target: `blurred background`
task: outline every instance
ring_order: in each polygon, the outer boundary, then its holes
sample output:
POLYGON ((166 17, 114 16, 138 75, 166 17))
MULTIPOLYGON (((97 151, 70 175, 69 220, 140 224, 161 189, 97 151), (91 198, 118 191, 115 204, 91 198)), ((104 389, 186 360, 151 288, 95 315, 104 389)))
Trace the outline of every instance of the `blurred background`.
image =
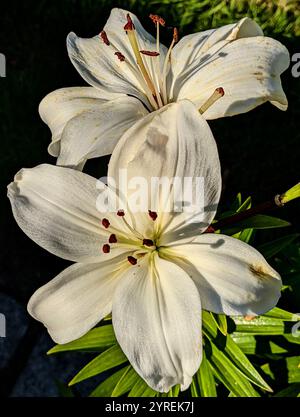
MULTIPOLYGON (((27 238, 14 221, 6 194, 6 187, 18 170, 24 167, 32 167, 41 163, 56 163, 48 154, 47 149, 51 133, 38 116, 38 105, 45 95, 58 88, 85 85, 84 81, 77 73, 68 58, 65 43, 66 36, 71 31, 82 37, 91 37, 99 33, 104 25, 112 7, 122 7, 136 13, 147 30, 153 33, 153 25, 148 17, 150 13, 161 14, 167 21, 167 25, 179 27, 180 36, 234 22, 247 15, 259 23, 266 34, 279 40, 289 49, 291 57, 300 52, 300 1, 251 1, 165 0, 160 2, 151 0, 128 1, 100 0, 11 0, 1 5, 0 28, 0 53, 6 57, 6 77, 0 77, 0 105, 1 169, 0 173, 1 191, 0 220, 0 313, 5 313, 7 320, 7 338, 0 338, 0 382, 0 396, 57 396, 61 390, 60 381, 68 379, 74 372, 74 367, 80 367, 82 359, 77 356, 47 358, 45 352, 53 345, 42 326, 30 320, 26 313, 26 303, 33 292, 69 264, 49 254, 27 238)), ((297 76, 292 75, 293 62, 281 78, 289 103, 288 112, 282 112, 267 103, 248 113, 230 118, 216 120, 209 123, 217 140, 223 172, 223 194, 221 204, 222 209, 227 209, 239 191, 245 197, 252 195, 254 205, 269 199, 287 189, 299 181, 300 137, 300 67, 297 76)), ((290 230, 258 231, 256 238, 259 243, 299 230, 299 204, 293 203, 275 214, 291 222, 290 230)), ((108 158, 102 158, 100 162, 90 161, 87 166, 90 172, 101 176, 106 173, 108 158)), ((286 308, 297 312, 298 300, 291 298, 286 308)), ((169 44, 170 32, 161 40, 169 44)))

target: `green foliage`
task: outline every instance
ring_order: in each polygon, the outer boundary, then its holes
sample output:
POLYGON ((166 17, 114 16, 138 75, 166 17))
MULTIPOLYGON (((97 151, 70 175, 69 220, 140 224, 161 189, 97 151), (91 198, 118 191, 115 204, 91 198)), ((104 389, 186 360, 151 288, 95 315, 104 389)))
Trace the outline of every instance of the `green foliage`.
POLYGON ((157 5, 159 13, 163 12, 167 6, 172 18, 177 20, 177 23, 181 28, 192 27, 202 30, 228 23, 232 23, 233 19, 241 18, 246 15, 256 20, 267 34, 274 33, 280 34, 288 37, 300 35, 300 12, 298 0, 286 1, 255 0, 163 0, 151 0, 147 3, 157 5))

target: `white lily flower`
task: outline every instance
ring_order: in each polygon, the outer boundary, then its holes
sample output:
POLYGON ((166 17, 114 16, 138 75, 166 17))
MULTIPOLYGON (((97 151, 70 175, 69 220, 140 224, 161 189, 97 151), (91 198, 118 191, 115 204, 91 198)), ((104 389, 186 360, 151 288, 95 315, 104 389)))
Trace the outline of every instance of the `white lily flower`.
POLYGON ((48 151, 54 156, 58 156, 58 164, 81 168, 87 159, 110 154, 117 142, 128 128, 145 115, 170 103, 186 99, 191 100, 199 111, 204 114, 205 119, 214 119, 246 112, 265 102, 269 101, 281 110, 287 110, 287 100, 281 85, 280 74, 289 67, 289 54, 286 48, 276 40, 264 36, 261 28, 251 19, 245 18, 236 23, 210 30, 185 36, 176 44, 178 35, 176 29, 169 49, 160 43, 160 26, 164 25, 163 19, 155 15, 151 17, 156 26, 156 39, 146 32, 135 15, 123 9, 113 9, 103 31, 98 35, 90 39, 79 38, 74 33, 70 33, 67 40, 68 51, 71 60, 78 71, 91 87, 66 88, 56 91, 45 97, 40 106, 41 118, 50 126, 52 133, 52 142, 48 151))
POLYGON ((120 169, 127 168, 129 178, 138 175, 148 179, 153 171, 158 177, 205 177, 204 199, 205 207, 202 222, 195 224, 186 221, 187 213, 165 212, 163 204, 156 212, 107 211, 101 214, 96 208, 100 192, 95 179, 86 174, 69 168, 46 165, 20 171, 7 189, 16 221, 26 234, 38 244, 52 253, 77 263, 66 269, 50 282, 37 290, 28 303, 28 313, 44 324, 55 342, 62 344, 79 338, 111 312, 116 338, 135 370, 154 390, 166 392, 176 384, 181 384, 181 390, 187 389, 201 362, 202 350, 201 309, 232 315, 255 315, 263 313, 275 306, 280 295, 281 280, 278 274, 254 248, 236 239, 224 235, 203 233, 214 218, 221 191, 220 165, 215 142, 207 123, 190 101, 181 101, 164 107, 136 124, 122 137, 111 158, 108 175, 116 179, 120 169))

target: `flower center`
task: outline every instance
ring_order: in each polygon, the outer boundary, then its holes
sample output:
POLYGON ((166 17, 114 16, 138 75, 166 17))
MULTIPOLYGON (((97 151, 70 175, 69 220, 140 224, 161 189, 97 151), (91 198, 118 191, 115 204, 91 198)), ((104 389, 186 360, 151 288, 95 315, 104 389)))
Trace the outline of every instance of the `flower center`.
MULTIPOLYGON (((128 256, 127 260, 131 265, 135 265, 138 261, 141 258, 147 254, 159 250, 158 240, 154 238, 154 232, 152 238, 148 236, 144 236, 140 233, 127 221, 124 210, 118 210, 116 215, 121 218, 124 226, 122 229, 114 227, 106 217, 101 220, 101 225, 108 234, 108 241, 102 247, 102 252, 106 254, 110 253, 111 249, 115 247, 117 248, 124 247, 124 249, 132 250, 132 255, 128 256)), ((155 222, 158 216, 156 212, 149 210, 148 213, 150 222, 155 222)))
MULTIPOLYGON (((160 16, 152 14, 149 16, 155 25, 156 29, 156 50, 149 51, 141 49, 134 24, 128 12, 127 17, 127 22, 124 27, 135 58, 141 84, 150 104, 155 111, 170 102, 167 91, 167 78, 172 51, 174 46, 178 41, 178 30, 174 26, 172 40, 163 62, 161 61, 160 28, 165 26, 165 20, 160 16)), ((105 31, 101 31, 100 36, 101 40, 108 46, 114 49, 114 56, 125 65, 133 66, 123 53, 115 48, 109 39, 105 31)), ((203 113, 220 98, 225 94, 223 88, 219 87, 212 94, 204 104, 200 107, 199 112, 203 113)))

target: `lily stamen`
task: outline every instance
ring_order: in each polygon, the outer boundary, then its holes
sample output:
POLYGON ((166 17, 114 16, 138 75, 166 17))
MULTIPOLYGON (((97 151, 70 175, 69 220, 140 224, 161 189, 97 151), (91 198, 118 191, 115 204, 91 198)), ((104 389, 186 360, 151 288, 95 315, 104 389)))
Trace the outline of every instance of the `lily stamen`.
POLYGON ((121 52, 117 51, 116 53, 115 51, 115 54, 117 57, 121 62, 125 61, 125 57, 121 52))
POLYGON ((155 246, 153 240, 149 239, 143 239, 143 245, 146 246, 150 247, 155 246))
POLYGON ((135 265, 137 264, 137 259, 136 258, 132 256, 128 256, 127 258, 130 264, 135 265))
POLYGON ((140 50, 140 54, 141 53, 148 56, 155 56, 153 57, 158 56, 161 54, 159 52, 153 51, 140 50))
POLYGON ((105 218, 101 220, 103 221, 101 222, 103 226, 107 229, 110 225, 110 223, 108 219, 105 218))
POLYGON ((111 234, 109 238, 109 243, 113 244, 111 243, 117 243, 117 238, 115 234, 111 234))
POLYGON ((224 96, 225 93, 223 88, 221 87, 217 88, 216 89, 214 92, 208 99, 200 108, 199 111, 201 115, 219 99, 224 96))
MULTIPOLYGON (((143 76, 150 91, 152 96, 155 98, 157 104, 159 102, 157 91, 150 77, 143 61, 142 57, 135 32, 135 28, 133 23, 129 14, 127 16, 127 24, 123 27, 126 32, 134 54, 138 65, 143 76)), ((149 96, 149 92, 147 92, 147 96, 149 96)))
POLYGON ((110 253, 110 245, 108 244, 104 244, 102 248, 103 253, 108 254, 106 253, 110 253))
POLYGON ((158 216, 156 212, 149 210, 148 209, 148 213, 151 219, 154 221, 156 220, 158 216))
POLYGON ((100 34, 100 36, 104 43, 109 46, 110 44, 109 40, 105 31, 103 29, 100 34))

